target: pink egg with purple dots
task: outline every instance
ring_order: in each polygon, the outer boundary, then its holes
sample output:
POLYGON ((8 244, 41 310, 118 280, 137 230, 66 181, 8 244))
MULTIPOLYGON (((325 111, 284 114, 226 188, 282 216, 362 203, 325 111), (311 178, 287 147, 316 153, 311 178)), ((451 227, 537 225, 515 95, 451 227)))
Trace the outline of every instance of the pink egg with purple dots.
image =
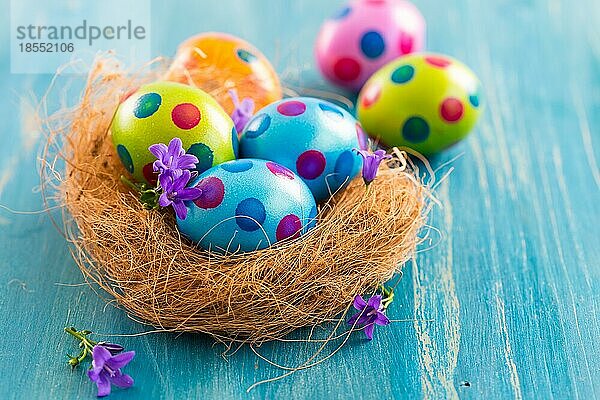
POLYGON ((300 237, 316 224, 317 210, 315 200, 305 183, 289 169, 275 162, 255 159, 240 159, 227 162, 214 167, 200 175, 191 185, 202 189, 202 194, 197 200, 186 202, 188 213, 184 220, 178 219, 177 224, 180 232, 206 250, 219 253, 247 252, 266 248, 275 243, 300 237))
POLYGON ((425 21, 419 10, 412 3, 402 0, 354 0, 340 10, 323 24, 317 38, 315 49, 316 60, 323 75, 330 81, 335 84, 353 91, 358 91, 372 74, 387 63, 402 55, 423 50, 425 45, 426 27, 425 21))
POLYGON ((341 107, 321 99, 304 97, 294 97, 270 104, 259 111, 246 125, 241 137, 239 150, 241 158, 255 158, 272 160, 290 169, 306 183, 317 201, 326 200, 345 186, 360 171, 362 160, 352 149, 367 147, 367 140, 361 126, 353 116, 341 107))

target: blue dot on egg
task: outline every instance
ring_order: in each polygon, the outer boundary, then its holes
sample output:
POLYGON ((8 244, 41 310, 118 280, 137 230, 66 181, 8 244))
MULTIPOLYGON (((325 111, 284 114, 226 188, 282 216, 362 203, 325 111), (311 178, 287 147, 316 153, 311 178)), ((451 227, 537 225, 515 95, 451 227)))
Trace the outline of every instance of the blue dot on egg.
POLYGON ((241 201, 237 206, 235 211, 236 221, 237 225, 244 231, 251 232, 258 230, 264 222, 266 218, 266 211, 262 202, 255 198, 248 198, 241 201))
POLYGON ((349 15, 352 10, 351 7, 344 7, 332 16, 331 18, 335 20, 339 20, 343 19, 347 16, 349 15))
POLYGON ((252 161, 248 160, 240 159, 242 160, 237 160, 228 162, 221 164, 221 168, 228 172, 235 173, 237 173, 247 171, 252 168, 253 165, 252 161))
POLYGON ((153 93, 147 93, 139 97, 136 102, 134 108, 133 112, 136 118, 146 118, 154 114, 159 108, 161 104, 162 100, 161 96, 157 93, 151 92, 153 93))
POLYGON ((334 177, 337 183, 341 185, 347 182, 352 174, 354 169, 355 157, 352 152, 347 150, 341 153, 336 161, 334 169, 334 177))
POLYGON ((413 78, 414 74, 414 68, 410 65, 402 65, 393 71, 391 76, 391 80, 395 83, 401 84, 405 83, 409 81, 413 78))
POLYGON ((235 158, 238 158, 239 152, 239 140, 236 128, 233 125, 232 130, 232 145, 235 158))
POLYGON ((198 143, 191 145, 187 152, 188 153, 196 156, 199 161, 196 165, 196 171, 200 174, 204 172, 212 167, 214 158, 213 151, 206 145, 202 143, 198 143))
POLYGON ((385 47, 385 43, 383 38, 381 34, 376 31, 367 31, 362 37, 360 42, 360 46, 362 51, 366 57, 371 58, 376 58, 383 54, 385 47))
POLYGON ((271 121, 271 117, 267 114, 259 114, 252 119, 248 124, 245 129, 245 136, 249 138, 255 138, 263 134, 270 127, 271 121))
POLYGON ((130 154, 126 147, 120 144, 117 147, 117 152, 119 157, 121 161, 125 167, 130 173, 134 173, 134 167, 132 159, 130 154))
POLYGON ((408 141, 412 143, 419 143, 424 141, 429 137, 430 129, 428 123, 421 117, 417 116, 413 116, 406 120, 402 128, 402 134, 404 138, 408 141))
POLYGON ((473 107, 478 108, 480 104, 479 97, 477 94, 473 94, 469 96, 469 101, 472 105, 473 107))
POLYGON ((328 104, 324 103, 319 103, 319 107, 325 114, 327 116, 335 120, 339 120, 344 118, 343 113, 338 108, 328 104))
POLYGON ((238 49, 237 52, 238 57, 243 61, 247 63, 251 63, 257 60, 257 58, 255 55, 248 51, 243 49, 238 49))

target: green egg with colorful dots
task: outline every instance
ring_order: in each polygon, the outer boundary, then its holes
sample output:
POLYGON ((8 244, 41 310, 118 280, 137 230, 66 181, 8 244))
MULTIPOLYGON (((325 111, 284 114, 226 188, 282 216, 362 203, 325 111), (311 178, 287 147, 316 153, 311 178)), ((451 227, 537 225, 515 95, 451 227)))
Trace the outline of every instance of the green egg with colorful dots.
POLYGON ((148 149, 152 144, 159 143, 167 144, 175 137, 180 138, 187 152, 195 155, 199 161, 195 166, 199 175, 214 166, 237 158, 238 137, 233 122, 229 116, 213 98, 202 90, 190 86, 172 82, 155 82, 143 86, 126 97, 119 106, 115 114, 110 128, 117 155, 125 168, 137 182, 156 183, 157 176, 152 167, 155 158, 148 149))
POLYGON ((481 86, 477 77, 467 66, 449 56, 427 53, 406 55, 389 63, 376 72, 367 82, 361 91, 358 100, 357 116, 365 131, 374 138, 391 147, 408 147, 426 155, 434 154, 458 142, 467 136, 475 125, 482 111, 481 86))

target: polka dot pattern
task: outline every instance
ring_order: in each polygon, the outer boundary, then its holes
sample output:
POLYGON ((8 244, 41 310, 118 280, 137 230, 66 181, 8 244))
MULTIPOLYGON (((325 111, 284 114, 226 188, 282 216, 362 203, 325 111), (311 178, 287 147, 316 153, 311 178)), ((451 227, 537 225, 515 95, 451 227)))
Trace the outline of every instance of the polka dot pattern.
POLYGON ((327 116, 332 119, 336 121, 339 121, 345 117, 340 109, 329 104, 323 103, 319 103, 319 107, 325 114, 327 116))
POLYGON ((373 59, 377 58, 382 55, 385 49, 385 43, 384 39, 380 33, 376 31, 368 31, 361 36, 360 44, 361 50, 367 58, 373 59))
POLYGON ((480 104, 479 96, 476 94, 471 94, 469 97, 469 101, 473 107, 478 108, 480 104))
POLYGON ((276 237, 278 241, 290 238, 294 239, 300 237, 302 229, 302 223, 299 218, 299 217, 293 214, 289 214, 282 218, 278 225, 276 229, 276 237))
POLYGON ((409 82, 413 78, 415 71, 413 66, 409 65, 402 65, 393 71, 391 76, 391 80, 395 83, 399 84, 403 84, 409 82))
POLYGON ((205 209, 212 209, 218 207, 223 201, 225 192, 223 182, 219 178, 215 177, 208 177, 201 180, 196 186, 198 188, 202 190, 202 193, 198 199, 194 200, 194 203, 199 207, 205 209))
POLYGON ((427 123, 422 117, 414 116, 407 119, 402 128, 402 134, 404 138, 408 141, 412 143, 419 143, 424 141, 428 138, 430 131, 429 125, 427 123))
POLYGON ((381 94, 382 87, 379 83, 375 82, 376 83, 369 83, 362 94, 362 103, 363 107, 368 108, 375 104, 379 98, 381 94))
POLYGON ((359 77, 361 71, 361 67, 358 61, 352 58, 347 57, 343 57, 336 61, 333 67, 333 71, 335 75, 339 80, 344 81, 352 81, 359 77))
POLYGON ((257 61, 258 58, 255 55, 248 51, 244 49, 238 49, 236 53, 239 58, 246 63, 251 63, 257 61))
POLYGON ((440 106, 440 115, 445 121, 450 123, 454 123, 459 121, 463 115, 464 109, 463 105, 459 99, 453 97, 449 97, 442 102, 440 106))
POLYGON ((444 68, 450 65, 451 63, 449 60, 439 56, 435 56, 431 55, 433 56, 426 56, 424 59, 426 62, 435 67, 442 68, 444 68))
POLYGON ((140 118, 145 118, 149 117, 155 113, 159 108, 162 102, 161 96, 157 93, 151 92, 143 95, 138 98, 134 106, 134 112, 135 117, 140 118))
POLYGON ((334 178, 336 182, 340 185, 348 182, 349 178, 352 174, 354 167, 355 157, 352 152, 348 150, 341 153, 336 161, 334 169, 334 178))
POLYGON ((316 150, 307 150, 301 154, 298 158, 296 162, 296 168, 300 176, 306 179, 310 180, 315 179, 320 176, 323 172, 325 168, 326 164, 326 160, 324 155, 320 152, 316 150))
POLYGON ((235 158, 238 158, 239 154, 239 139, 237 131, 235 127, 233 125, 231 135, 232 133, 232 145, 235 158))
POLYGON ((412 52, 414 48, 414 40, 413 36, 407 33, 403 32, 401 32, 399 42, 398 44, 399 48, 401 54, 407 54, 412 52))
POLYGON ((240 159, 242 160, 236 160, 227 162, 220 165, 222 169, 223 169, 228 172, 235 173, 243 172, 248 170, 252 168, 253 164, 252 161, 248 160, 240 159))
POLYGON ((259 114, 252 119, 249 123, 245 129, 245 136, 249 138, 255 138, 261 135, 270 128, 271 121, 271 117, 267 114, 259 114))
POLYGON ((295 179, 295 175, 292 171, 285 167, 279 164, 270 161, 266 163, 266 165, 270 172, 277 176, 287 179, 291 180, 295 179))
POLYGON ((134 167, 132 159, 130 154, 126 147, 120 144, 117 147, 117 153, 122 163, 129 172, 132 173, 134 172, 134 167))
POLYGON ((299 101, 291 100, 293 101, 286 101, 282 103, 277 106, 277 110, 281 115, 288 116, 297 116, 303 114, 306 110, 306 105, 299 101))
POLYGON ((174 124, 181 129, 188 130, 194 128, 200 122, 201 116, 200 111, 194 104, 188 103, 181 103, 174 107, 171 114, 171 118, 174 124))
POLYGON ((212 167, 214 159, 214 155, 212 150, 208 146, 203 143, 196 143, 191 146, 187 151, 187 153, 194 155, 198 158, 199 161, 196 165, 196 171, 200 174, 212 167))
POLYGON ((143 176, 150 185, 156 185, 158 181, 158 174, 153 168, 153 162, 146 164, 142 169, 143 176))
POLYGON ((236 208, 235 213, 237 225, 244 231, 251 232, 258 230, 264 222, 266 218, 266 211, 262 202, 255 198, 248 198, 241 201, 236 208))

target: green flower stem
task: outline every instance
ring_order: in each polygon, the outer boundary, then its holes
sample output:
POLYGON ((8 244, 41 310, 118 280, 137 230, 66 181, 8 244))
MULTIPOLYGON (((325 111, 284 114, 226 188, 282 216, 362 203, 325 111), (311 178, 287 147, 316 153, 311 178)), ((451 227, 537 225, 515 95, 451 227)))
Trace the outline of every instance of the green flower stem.
POLYGON ((139 192, 141 188, 127 178, 125 176, 121 175, 120 178, 121 181, 128 186, 134 190, 138 191, 139 192))
POLYGON ((92 354, 94 346, 99 343, 86 337, 92 332, 87 330, 78 331, 73 327, 67 327, 63 329, 67 333, 71 335, 80 341, 80 346, 82 349, 77 357, 69 356, 68 364, 75 367, 84 361, 87 356, 92 354))
POLYGON ((379 285, 380 291, 381 289, 383 299, 382 302, 382 306, 384 310, 393 302, 394 298, 394 293, 393 288, 387 288, 383 285, 379 285))

